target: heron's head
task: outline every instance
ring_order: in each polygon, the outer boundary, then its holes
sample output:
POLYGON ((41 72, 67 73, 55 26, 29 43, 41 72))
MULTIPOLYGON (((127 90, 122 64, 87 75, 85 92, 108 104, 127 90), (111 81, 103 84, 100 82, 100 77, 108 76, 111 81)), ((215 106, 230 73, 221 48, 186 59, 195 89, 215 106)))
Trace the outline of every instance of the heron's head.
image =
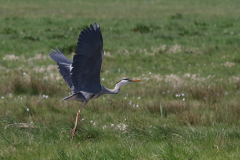
POLYGON ((135 80, 127 78, 125 78, 123 79, 119 82, 116 84, 120 83, 122 87, 123 84, 124 85, 135 82, 138 82, 142 80, 135 80))
POLYGON ((125 78, 123 79, 116 84, 115 86, 115 90, 117 90, 116 94, 117 93, 120 91, 120 87, 127 84, 135 82, 138 82, 142 80, 134 80, 127 78, 125 78))

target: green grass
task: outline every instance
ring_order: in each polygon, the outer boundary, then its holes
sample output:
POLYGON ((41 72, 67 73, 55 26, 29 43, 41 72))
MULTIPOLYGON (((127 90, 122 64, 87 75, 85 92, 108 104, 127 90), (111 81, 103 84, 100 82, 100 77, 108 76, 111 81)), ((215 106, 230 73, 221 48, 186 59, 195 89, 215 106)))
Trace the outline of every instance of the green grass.
POLYGON ((176 1, 133 1, 55 1, 8 1, 0 0, 0 138, 0 159, 7 159, 214 159, 239 159, 240 135, 240 50, 239 45, 240 37, 239 6, 240 2, 233 0, 192 1, 188 0, 176 1), (113 88, 116 82, 125 77, 142 79, 142 82, 122 87, 120 93, 116 95, 105 95, 88 103, 81 113, 79 126, 72 141, 70 132, 74 125, 76 113, 82 103, 59 101, 69 94, 70 89, 60 76, 55 62, 47 54, 52 48, 61 47, 64 53, 70 60, 73 56, 80 31, 94 22, 100 22, 104 44, 105 55, 101 71, 102 84, 109 88, 113 88))

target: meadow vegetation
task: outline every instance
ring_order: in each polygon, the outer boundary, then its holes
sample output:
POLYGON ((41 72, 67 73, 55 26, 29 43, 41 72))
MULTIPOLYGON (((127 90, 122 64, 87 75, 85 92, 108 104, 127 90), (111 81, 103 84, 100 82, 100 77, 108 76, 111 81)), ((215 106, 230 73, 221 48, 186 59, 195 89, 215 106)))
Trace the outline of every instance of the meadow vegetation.
POLYGON ((157 0, 147 1, 140 0, 122 1, 101 0, 95 1, 60 1, 0 0, 0 7, 0 143, 0 159, 172 159, 239 159, 240 135, 240 40, 239 1, 198 0, 194 1, 186 0, 178 1, 174 0, 164 1, 157 0), (70 89, 60 75, 56 64, 48 55, 52 48, 61 47, 64 53, 71 60, 73 56, 80 31, 95 22, 99 22, 102 30, 105 54, 101 72, 101 83, 108 88, 113 88, 116 82, 125 77, 142 79, 142 82, 123 86, 120 93, 116 95, 105 95, 88 103, 81 113, 79 126, 72 141, 70 132, 74 125, 76 113, 81 104, 77 102, 61 101, 61 99, 69 95, 70 89))

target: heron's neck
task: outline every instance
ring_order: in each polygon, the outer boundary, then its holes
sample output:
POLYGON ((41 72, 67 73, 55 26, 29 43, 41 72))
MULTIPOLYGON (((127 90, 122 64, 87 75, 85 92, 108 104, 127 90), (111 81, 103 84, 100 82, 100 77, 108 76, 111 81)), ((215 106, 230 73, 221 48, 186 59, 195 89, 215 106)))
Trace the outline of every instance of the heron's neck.
POLYGON ((120 82, 116 84, 114 89, 108 89, 106 88, 108 92, 108 94, 117 94, 120 90, 121 86, 125 85, 123 84, 125 83, 120 82))

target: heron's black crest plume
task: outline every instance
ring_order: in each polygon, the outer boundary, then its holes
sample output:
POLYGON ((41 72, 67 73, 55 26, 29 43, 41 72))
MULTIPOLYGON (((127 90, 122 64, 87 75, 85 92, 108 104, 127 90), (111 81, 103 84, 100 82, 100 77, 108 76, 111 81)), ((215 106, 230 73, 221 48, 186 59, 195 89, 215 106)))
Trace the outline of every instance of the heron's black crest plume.
POLYGON ((116 84, 120 83, 122 80, 131 80, 128 78, 123 78, 123 79, 117 82, 116 84))

